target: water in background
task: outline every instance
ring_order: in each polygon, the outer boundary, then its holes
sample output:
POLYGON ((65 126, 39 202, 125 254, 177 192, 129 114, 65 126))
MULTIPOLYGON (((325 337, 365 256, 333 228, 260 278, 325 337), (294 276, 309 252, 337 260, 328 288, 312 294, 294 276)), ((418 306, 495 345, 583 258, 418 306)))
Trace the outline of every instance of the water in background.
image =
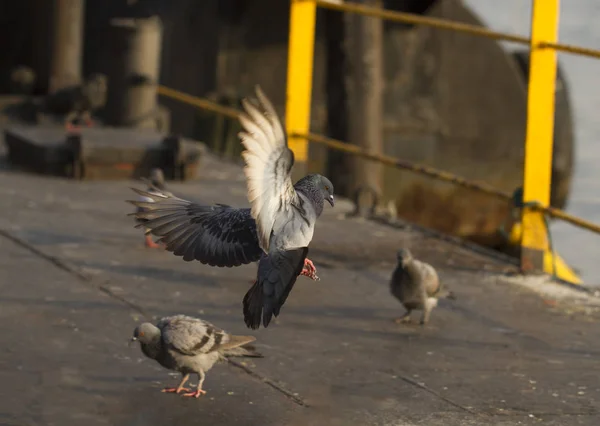
MULTIPOLYGON (((575 174, 566 210, 570 213, 600 224, 600 145, 597 140, 600 130, 600 60, 563 53, 559 53, 558 60, 565 71, 567 82, 569 86, 575 126, 576 150, 575 174)), ((558 221, 551 226, 554 244, 557 250, 568 263, 579 271, 586 285, 600 286, 600 236, 558 221)), ((600 0, 562 0, 561 7, 559 37, 560 42, 592 48, 600 49, 600 0)), ((532 0, 466 0, 465 2, 491 29, 529 36, 532 0)), ((507 49, 523 48, 520 46, 506 44, 507 49)))

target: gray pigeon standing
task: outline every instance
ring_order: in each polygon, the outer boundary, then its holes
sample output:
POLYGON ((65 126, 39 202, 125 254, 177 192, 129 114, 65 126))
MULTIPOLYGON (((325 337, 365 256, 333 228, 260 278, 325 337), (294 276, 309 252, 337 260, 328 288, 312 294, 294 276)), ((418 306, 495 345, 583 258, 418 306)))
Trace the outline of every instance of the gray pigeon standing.
MULTIPOLYGON (((430 264, 415 259, 409 249, 403 248, 398 251, 397 256, 398 264, 392 275, 390 282, 390 291, 403 305, 406 309, 406 313, 400 318, 395 321, 400 322, 410 322, 410 315, 413 310, 423 310, 420 322, 423 325, 427 324, 429 320, 431 312, 438 302, 438 298, 442 295, 443 286, 441 284, 436 270, 430 264)), ((451 298, 455 298, 452 293, 448 292, 446 297, 451 298)))
MULTIPOLYGON (((159 168, 153 168, 148 179, 144 178, 141 180, 148 184, 147 191, 150 194, 167 193, 163 170, 159 168)), ((154 242, 151 237, 151 233, 149 228, 144 228, 145 242, 145 246, 151 248, 162 248, 161 245, 154 242)), ((154 202, 152 198, 140 194, 140 201, 148 203, 154 202)), ((149 220, 141 217, 136 217, 136 224, 143 225, 149 220)), ((138 206, 135 213, 141 213, 146 211, 147 209, 138 206)))
POLYGON ((176 388, 165 388, 161 392, 178 393, 185 391, 184 396, 198 397, 207 393, 202 388, 206 374, 213 366, 217 362, 228 356, 239 356, 258 357, 262 356, 250 346, 242 347, 255 340, 253 336, 237 336, 229 334, 206 321, 183 315, 163 317, 156 325, 147 322, 139 325, 134 329, 132 341, 139 341, 143 353, 149 358, 156 360, 162 367, 182 373, 182 380, 176 388), (200 379, 195 391, 183 387, 191 374, 197 374, 200 379))
POLYGON ((288 147, 284 130, 272 105, 258 86, 256 92, 259 105, 255 106, 246 99, 242 101, 245 112, 239 118, 244 130, 239 136, 246 150, 242 154, 246 163, 244 171, 247 179, 248 197, 251 208, 238 209, 222 204, 204 206, 167 194, 150 194, 134 189, 139 194, 151 198, 153 202, 129 201, 147 211, 134 213, 135 217, 151 219, 143 224, 166 245, 166 249, 188 261, 195 259, 212 266, 229 267, 259 261, 257 279, 243 299, 243 312, 246 325, 253 329, 259 328, 261 323, 267 328, 273 316, 278 315, 299 275, 304 275, 316 280, 316 268, 307 257, 309 244, 312 239, 316 220, 322 214, 325 200, 334 207, 334 188, 329 179, 318 174, 307 175, 293 185, 290 177, 295 155, 288 147))

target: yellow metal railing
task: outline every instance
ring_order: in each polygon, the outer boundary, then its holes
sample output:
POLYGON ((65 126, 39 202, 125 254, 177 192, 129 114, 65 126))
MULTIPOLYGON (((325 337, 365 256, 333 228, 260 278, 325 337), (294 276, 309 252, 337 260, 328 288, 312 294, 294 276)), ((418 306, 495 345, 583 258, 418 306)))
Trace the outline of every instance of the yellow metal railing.
MULTIPOLYGON (((308 133, 310 125, 310 112, 312 92, 316 15, 316 3, 312 1, 295 3, 291 9, 289 35, 289 51, 295 53, 291 56, 288 52, 286 117, 286 129, 294 129, 295 133, 308 133)), ((308 155, 307 141, 288 132, 288 142, 297 161, 301 163, 306 163, 308 155)))
POLYGON ((524 161, 523 193, 522 226, 521 253, 521 269, 525 271, 539 269, 545 270, 545 258, 549 252, 548 231, 543 213, 528 206, 534 203, 544 208, 548 208, 550 200, 555 98, 556 62, 556 50, 548 48, 540 47, 540 42, 556 43, 558 35, 559 0, 533 0, 533 8, 531 28, 530 63, 527 108, 527 120, 524 161))
MULTIPOLYGON (((548 231, 546 227, 545 215, 557 218, 593 232, 600 233, 600 226, 576 217, 549 206, 554 116, 554 90, 556 74, 556 50, 593 57, 600 58, 600 51, 557 43, 558 11, 559 0, 534 0, 531 38, 491 31, 481 27, 440 19, 386 10, 350 3, 333 3, 321 0, 291 0, 290 28, 286 114, 286 124, 289 141, 298 163, 306 162, 308 153, 308 141, 322 145, 394 167, 405 169, 476 190, 511 201, 512 195, 484 183, 475 182, 426 166, 379 154, 365 151, 354 145, 311 133, 309 127, 312 83, 316 12, 318 7, 365 15, 394 21, 423 25, 495 39, 530 45, 531 51, 529 82, 523 199, 519 203, 523 222, 513 227, 510 239, 514 242, 520 242, 523 249, 521 264, 523 270, 542 270, 555 273, 558 278, 574 283, 582 283, 579 278, 560 258, 549 250, 548 231)), ((159 85, 159 94, 232 118, 239 117, 239 111, 159 85)))
MULTIPOLYGON (((390 156, 368 152, 355 145, 314 133, 296 133, 291 136, 326 146, 332 149, 384 164, 391 167, 407 170, 428 176, 434 179, 445 181, 491 195, 508 201, 512 199, 512 194, 501 190, 483 182, 477 182, 460 177, 451 173, 420 164, 415 163, 390 156)), ((158 86, 157 90, 158 94, 196 107, 205 110, 237 120, 241 112, 234 108, 224 106, 210 100, 190 95, 184 92, 164 86, 158 86)), ((562 220, 580 228, 600 234, 600 226, 552 207, 531 206, 532 209, 536 209, 554 218, 562 220)))
MULTIPOLYGON (((513 195, 483 182, 477 182, 460 177, 451 173, 420 164, 415 163, 390 156, 368 152, 355 145, 321 135, 312 133, 298 134, 292 135, 315 143, 320 144, 332 149, 384 164, 391 167, 408 170, 431 177, 431 178, 452 183, 497 197, 509 201, 513 195)), ((158 86, 157 92, 161 95, 201 109, 211 111, 217 114, 226 116, 236 120, 241 112, 234 108, 223 106, 210 100, 190 95, 181 91, 164 86, 158 86)), ((538 206, 531 206, 532 209, 536 209, 547 214, 552 217, 562 220, 580 228, 600 234, 600 226, 552 207, 543 208, 538 206)))
MULTIPOLYGON (((438 169, 389 156, 366 151, 355 145, 313 133, 293 135, 315 143, 320 144, 332 149, 384 164, 391 167, 407 170, 439 180, 452 183, 499 198, 508 202, 513 199, 513 195, 493 187, 486 183, 472 181, 438 169)), ((234 108, 226 107, 207 99, 196 97, 174 89, 163 86, 158 86, 158 93, 163 96, 206 110, 235 119, 239 117, 240 111, 234 108)), ((531 208, 553 217, 560 219, 581 228, 600 234, 600 226, 571 215, 558 209, 550 207, 545 208, 538 205, 532 205, 531 208)), ((554 272, 556 266, 556 276, 566 281, 579 285, 582 281, 570 269, 560 257, 547 253, 545 259, 545 270, 554 272)), ((516 224, 512 227, 509 237, 511 242, 520 244, 522 228, 521 224, 516 224)))
MULTIPOLYGON (((312 22, 317 7, 325 8, 400 22, 425 25, 441 29, 463 32, 474 35, 524 44, 529 44, 531 50, 528 95, 527 124, 523 189, 521 247, 521 267, 523 271, 548 270, 545 259, 549 256, 554 259, 554 254, 550 253, 547 227, 543 211, 549 207, 554 117, 554 100, 556 69, 556 49, 585 53, 595 56, 595 52, 557 44, 559 0, 533 0, 533 10, 530 40, 524 37, 491 31, 478 26, 393 11, 347 2, 332 2, 321 0, 291 0, 290 33, 288 57, 290 66, 299 67, 304 70, 312 70, 312 58, 309 67, 300 62, 314 47, 314 35, 304 31, 299 35, 296 29, 306 21, 312 22)), ((300 122, 300 118, 292 115, 289 111, 300 111, 304 114, 310 114, 310 98, 300 97, 297 92, 298 88, 310 87, 313 72, 288 74, 287 98, 288 136, 294 140, 293 148, 299 152, 301 161, 306 158, 308 139, 305 129, 288 124, 300 122)), ((565 264, 563 278, 573 281, 579 280, 565 264)), ((552 262, 552 271, 556 273, 556 262, 552 262)))

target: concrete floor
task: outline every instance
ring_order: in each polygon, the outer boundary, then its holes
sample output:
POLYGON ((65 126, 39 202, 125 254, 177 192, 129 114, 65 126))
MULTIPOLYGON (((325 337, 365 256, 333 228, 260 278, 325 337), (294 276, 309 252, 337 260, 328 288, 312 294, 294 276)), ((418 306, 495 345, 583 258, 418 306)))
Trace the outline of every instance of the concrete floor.
MULTIPOLYGON (((255 264, 232 269, 211 268, 196 262, 187 263, 167 252, 143 248, 143 236, 126 214, 133 208, 123 201, 135 195, 127 188, 136 182, 77 182, 0 170, 0 337, 4 350, 0 351, 0 425, 349 425, 600 425, 599 312, 568 299, 544 297, 507 277, 514 267, 420 232, 342 217, 351 207, 342 201, 321 217, 309 255, 319 269, 320 282, 300 278, 275 324, 252 333, 243 323, 241 301, 255 273, 255 264), (206 377, 206 397, 191 400, 158 392, 162 386, 175 384, 177 379, 127 343, 133 329, 140 320, 178 313, 199 316, 235 334, 255 334, 263 359, 238 359, 214 367, 206 377), (389 294, 387 281, 394 267, 396 249, 405 244, 418 256, 434 264, 459 300, 442 300, 427 327, 394 324, 404 309, 389 294)), ((245 205, 243 176, 237 167, 212 161, 207 164, 198 182, 170 185, 175 192, 203 201, 245 205)))

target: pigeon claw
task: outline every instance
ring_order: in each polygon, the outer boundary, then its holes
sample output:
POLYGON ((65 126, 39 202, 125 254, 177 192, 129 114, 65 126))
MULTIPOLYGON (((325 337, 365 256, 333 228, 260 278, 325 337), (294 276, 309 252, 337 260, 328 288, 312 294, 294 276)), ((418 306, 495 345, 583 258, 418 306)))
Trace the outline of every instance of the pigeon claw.
POLYGON ((161 392, 166 393, 174 393, 178 394, 182 391, 191 392, 191 390, 190 389, 181 387, 182 388, 176 387, 178 388, 165 388, 161 390, 161 392))
POLYGON ((188 397, 193 397, 198 398, 206 394, 206 391, 205 391, 201 389, 197 389, 194 391, 183 394, 183 396, 188 397))
POLYGON ((150 235, 146 235, 145 238, 145 246, 149 248, 164 248, 164 246, 162 244, 156 243, 153 241, 150 235))
POLYGON ((313 263, 310 259, 306 258, 304 262, 304 266, 302 271, 301 271, 300 275, 306 276, 316 281, 320 280, 316 273, 316 268, 313 263))
POLYGON ((71 134, 78 133, 80 129, 79 126, 77 126, 69 122, 65 123, 65 129, 67 133, 73 133, 71 134))

